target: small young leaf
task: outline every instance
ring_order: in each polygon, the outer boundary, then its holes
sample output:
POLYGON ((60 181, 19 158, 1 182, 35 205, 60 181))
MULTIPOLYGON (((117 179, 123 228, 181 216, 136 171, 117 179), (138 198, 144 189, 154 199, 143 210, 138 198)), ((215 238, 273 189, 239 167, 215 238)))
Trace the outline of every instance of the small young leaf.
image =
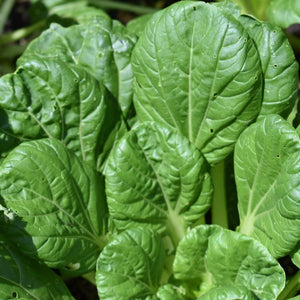
POLYGON ((4 200, 4 205, 12 212, 12 217, 8 219, 6 223, 0 223, 1 230, 9 239, 15 243, 24 254, 41 260, 50 267, 61 268, 66 268, 75 273, 83 273, 92 269, 99 254, 105 243, 105 235, 107 228, 107 210, 104 192, 104 179, 94 172, 92 168, 81 161, 60 142, 54 139, 45 139, 23 143, 13 150, 3 162, 0 168, 0 193, 4 200))
POLYGON ((206 292, 214 287, 221 287, 231 285, 242 285, 250 291, 260 299, 273 300, 276 298, 283 288, 285 283, 285 276, 284 271, 263 245, 254 239, 240 233, 227 230, 215 225, 201 225, 191 230, 178 245, 173 268, 175 278, 185 281, 188 286, 189 284, 196 295, 206 292))
POLYGON ((214 164, 223 159, 231 152, 238 137, 248 124, 259 113, 262 96, 262 74, 259 56, 252 40, 239 22, 216 7, 202 2, 181 1, 154 15, 137 42, 132 55, 132 63, 135 79, 135 95, 134 102, 138 118, 142 122, 149 120, 163 123, 174 128, 180 133, 184 135, 202 151, 209 162, 214 164))
POLYGON ((247 234, 257 239, 266 246, 274 257, 281 257, 290 253, 295 247, 300 237, 300 205, 299 201, 300 185, 300 139, 294 128, 286 121, 277 115, 271 115, 263 117, 243 132, 236 145, 234 157, 235 177, 237 186, 238 198, 238 206, 240 217, 240 232, 247 234))
POLYGON ((123 300, 132 299, 144 299, 148 296, 155 295, 158 289, 160 277, 163 269, 164 261, 164 248, 160 237, 152 230, 145 228, 135 228, 126 231, 117 236, 105 247, 100 255, 97 263, 96 280, 99 296, 102 300, 109 299, 123 300))
POLYGON ((106 191, 110 213, 118 229, 122 230, 137 226, 149 226, 160 232, 167 231, 174 239, 175 245, 183 236, 186 228, 199 219, 209 209, 212 193, 212 186, 207 163, 199 150, 188 141, 188 139, 172 130, 155 123, 142 123, 123 137, 113 149, 106 168, 106 191))
POLYGON ((70 300, 74 299, 59 276, 58 276, 52 271, 46 267, 41 265, 36 262, 21 255, 15 249, 4 242, 0 240, 0 266, 1 264, 0 273, 0 299, 15 299, 38 300, 48 299, 51 300, 70 300))

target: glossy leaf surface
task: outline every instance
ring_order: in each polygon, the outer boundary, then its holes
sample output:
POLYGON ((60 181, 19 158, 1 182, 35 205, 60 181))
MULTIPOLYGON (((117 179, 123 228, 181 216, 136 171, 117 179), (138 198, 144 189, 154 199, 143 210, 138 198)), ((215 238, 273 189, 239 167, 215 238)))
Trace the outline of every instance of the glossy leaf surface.
POLYGON ((188 286, 189 282, 194 293, 203 293, 214 287, 221 287, 229 285, 242 285, 250 291, 260 299, 274 300, 283 288, 285 283, 285 276, 284 271, 263 245, 254 239, 240 233, 227 230, 215 225, 201 225, 191 230, 183 239, 178 246, 173 267, 175 278, 185 281, 188 286))
POLYGON ((214 6, 201 2, 181 1, 156 14, 147 25, 133 52, 132 62, 135 79, 135 107, 140 121, 153 120, 174 128, 180 133, 184 135, 202 151, 209 162, 213 164, 223 159, 233 148, 234 143, 241 132, 247 125, 259 112, 262 94, 262 75, 259 56, 253 43, 246 31, 236 19, 214 6))
POLYGON ((144 299, 148 296, 155 295, 159 286, 159 282, 164 262, 164 250, 162 242, 159 236, 152 230, 145 228, 136 228, 126 231, 117 236, 105 247, 100 255, 97 263, 96 280, 99 296, 102 300, 109 299, 123 300, 132 299, 144 299))
POLYGON ((9 246, 4 242, 0 242, 0 287, 1 285, 0 294, 0 298, 4 300, 13 299, 42 300, 46 299, 53 300, 70 300, 74 299, 59 276, 58 276, 52 271, 46 267, 39 264, 35 261, 29 259, 19 254, 15 248, 9 246))
POLYGON ((109 159, 106 171, 106 191, 110 213, 117 227, 123 230, 127 228, 139 226, 149 226, 161 232, 167 231, 176 239, 180 239, 184 234, 185 228, 191 225, 209 209, 212 193, 211 179, 208 170, 208 166, 200 151, 183 136, 168 128, 154 123, 143 123, 133 129, 121 139, 113 150, 109 159))
POLYGON ((215 299, 222 300, 235 300, 239 299, 246 300, 256 300, 257 298, 254 294, 245 287, 243 286, 235 285, 231 285, 233 286, 225 286, 213 288, 209 291, 203 295, 196 299, 199 300, 217 300, 215 299))
POLYGON ((22 144, 13 150, 3 162, 0 169, 0 192, 6 207, 12 213, 5 223, 1 223, 1 231, 12 241, 19 246, 20 251, 30 256, 41 260, 50 267, 70 269, 78 273, 86 272, 92 268, 105 242, 105 237, 107 218, 107 211, 104 192, 103 179, 88 166, 81 161, 61 143, 54 139, 44 139, 46 140, 33 141, 22 144))
POLYGON ((298 86, 298 64, 295 58, 294 53, 285 34, 284 34, 280 28, 267 22, 261 22, 248 16, 240 16, 238 19, 247 30, 250 36, 254 41, 258 51, 261 61, 264 80, 264 87, 262 108, 260 112, 261 115, 274 114, 279 114, 286 117, 292 109, 297 98, 298 86))
POLYGON ((300 205, 299 201, 300 189, 300 144, 299 137, 294 128, 286 121, 276 115, 271 115, 262 118, 243 132, 236 145, 234 158, 235 174, 238 196, 238 206, 240 217, 240 232, 247 234, 257 239, 263 243, 275 257, 281 257, 287 254, 293 250, 300 237, 300 205))
MULTIPOLYGON (((120 114, 117 107, 109 93, 101 84, 85 71, 75 66, 71 66, 59 60, 31 57, 30 62, 26 63, 13 74, 6 75, 0 79, 1 130, 4 136, 13 137, 19 141, 30 140, 48 137, 53 137, 62 141, 81 158, 95 166, 99 156, 103 151, 106 141, 120 119, 120 114)), ((5 140, 3 144, 9 144, 5 140)))
POLYGON ((135 42, 135 38, 131 34, 127 33, 126 28, 121 29, 122 25, 119 22, 104 18, 100 23, 98 18, 92 18, 89 23, 64 28, 57 24, 53 24, 29 45, 27 49, 18 61, 18 66, 23 65, 30 60, 32 55, 45 59, 50 57, 62 60, 72 65, 76 65, 83 69, 93 76, 105 86, 113 95, 117 99, 123 112, 126 116, 132 101, 132 91, 131 87, 133 78, 130 61, 131 52, 135 42))
POLYGON ((179 300, 185 300, 186 298, 184 294, 185 294, 185 290, 177 286, 170 284, 166 284, 162 286, 161 286, 158 291, 157 293, 158 299, 163 300, 172 300, 170 299, 179 300))

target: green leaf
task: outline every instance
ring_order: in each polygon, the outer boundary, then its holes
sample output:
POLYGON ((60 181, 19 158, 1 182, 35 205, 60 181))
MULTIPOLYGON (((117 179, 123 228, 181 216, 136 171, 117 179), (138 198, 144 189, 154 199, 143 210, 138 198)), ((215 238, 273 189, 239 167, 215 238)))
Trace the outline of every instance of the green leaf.
POLYGON ((240 16, 238 20, 240 21, 247 30, 250 36, 254 41, 261 59, 262 69, 264 76, 264 88, 262 108, 260 114, 262 115, 275 114, 279 114, 286 117, 292 109, 297 99, 298 85, 298 64, 295 58, 294 53, 285 34, 278 27, 266 22, 261 22, 248 16, 240 16))
POLYGON ((238 206, 240 217, 240 232, 247 234, 257 239, 266 246, 274 257, 281 257, 290 253, 294 248, 300 237, 300 206, 299 202, 300 184, 300 142, 299 137, 295 130, 287 121, 276 115, 271 115, 263 117, 243 132, 236 145, 234 158, 235 166, 235 177, 237 186, 238 198, 238 206))
POLYGON ((98 256, 106 241, 105 235, 107 228, 107 210, 104 192, 104 179, 95 173, 91 167, 80 160, 60 142, 54 139, 45 139, 23 143, 13 150, 3 162, 0 168, 0 193, 4 200, 5 206, 12 213, 5 224, 1 223, 1 231, 25 254, 43 261, 46 265, 56 268, 66 268, 77 274, 86 272, 92 269, 98 256))
POLYGON ((178 287, 171 284, 168 284, 161 286, 158 291, 157 294, 160 300, 185 300, 186 298, 184 294, 185 292, 184 290, 178 287))
POLYGON ((104 300, 107 299, 125 300, 130 299, 144 299, 148 296, 155 295, 159 286, 159 282, 164 263, 164 248, 160 237, 153 231, 147 228, 135 228, 126 231, 117 236, 105 247, 100 255, 97 263, 96 280, 99 297, 104 300))
POLYGON ((217 300, 215 299, 222 300, 235 300, 239 299, 248 300, 256 300, 257 298, 254 294, 245 287, 243 286, 236 285, 233 285, 229 286, 225 286, 212 288, 212 289, 203 295, 196 299, 199 300, 217 300))
POLYGON ((212 195, 212 186, 207 164, 200 151, 183 136, 168 128, 152 122, 140 124, 122 138, 113 149, 109 158, 106 170, 106 194, 110 213, 117 227, 121 230, 137 226, 149 226, 160 232, 168 231, 176 245, 183 236, 186 228, 198 220, 209 208, 212 195))
POLYGON ((267 12, 269 21, 283 28, 286 28, 293 24, 298 23, 300 23, 300 4, 298 0, 272 0, 269 7, 267 12))
POLYGON ((260 299, 271 300, 275 299, 283 288, 285 283, 285 275, 284 271, 279 264, 270 254, 264 246, 252 238, 242 234, 221 228, 215 225, 201 225, 191 230, 178 245, 173 267, 175 278, 185 281, 186 285, 190 285, 196 296, 204 293, 215 287, 220 287, 231 285, 241 285, 245 287, 260 299))
POLYGON ((98 18, 93 18, 86 24, 76 25, 64 28, 57 24, 53 24, 29 45, 27 49, 18 61, 18 67, 31 60, 32 56, 39 57, 43 59, 54 58, 62 60, 67 63, 82 68, 99 81, 109 90, 118 101, 125 117, 129 109, 132 101, 132 87, 133 76, 131 68, 130 58, 132 49, 135 44, 136 38, 126 32, 126 28, 121 28, 122 25, 109 19, 105 19, 99 22, 98 18))
POLYGON ((100 154, 102 153, 108 139, 120 120, 120 113, 114 100, 106 89, 88 73, 74 65, 70 65, 58 60, 31 57, 30 61, 26 63, 13 74, 8 74, 0 79, 0 99, 2 142, 7 150, 16 145, 16 140, 23 141, 49 137, 53 137, 62 141, 73 151, 84 160, 95 166, 100 154))
POLYGON ((39 264, 35 261, 29 259, 19 254, 16 249, 1 241, 0 244, 0 287, 1 285, 0 294, 0 298, 4 300, 13 299, 27 299, 25 300, 33 299, 37 300, 38 299, 42 300, 46 299, 61 300, 69 300, 74 299, 59 276, 58 276, 52 271, 46 267, 39 264))
POLYGON ((151 120, 161 122, 176 129, 180 133, 184 135, 202 151, 209 162, 213 164, 221 160, 232 151, 235 141, 247 125, 258 114, 262 97, 262 74, 259 57, 254 44, 243 27, 233 16, 229 16, 215 6, 199 2, 181 1, 156 14, 147 25, 137 43, 132 56, 132 64, 135 77, 135 107, 140 121, 151 120))
POLYGON ((139 37, 142 33, 144 30, 146 25, 151 18, 152 18, 153 14, 147 14, 145 15, 139 16, 135 18, 128 22, 126 26, 129 32, 133 33, 134 34, 139 37))
POLYGON ((296 246, 293 251, 290 255, 291 258, 294 265, 296 265, 299 269, 300 267, 300 240, 299 240, 296 246))

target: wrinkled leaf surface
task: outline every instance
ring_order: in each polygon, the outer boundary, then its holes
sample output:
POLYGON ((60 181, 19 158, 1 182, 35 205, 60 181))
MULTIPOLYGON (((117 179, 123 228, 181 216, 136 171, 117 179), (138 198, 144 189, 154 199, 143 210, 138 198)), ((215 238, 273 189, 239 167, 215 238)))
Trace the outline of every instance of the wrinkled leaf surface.
POLYGON ((254 44, 243 27, 233 16, 229 16, 217 7, 201 2, 181 1, 156 14, 147 25, 133 52, 132 62, 135 79, 135 107, 140 121, 153 120, 174 128, 180 133, 184 135, 202 151, 210 163, 215 163, 223 159, 233 148, 234 143, 241 132, 259 111, 262 94, 262 74, 259 57, 254 44))
POLYGON ((109 299, 123 300, 132 299, 146 299, 148 295, 152 299, 151 295, 155 295, 158 288, 164 262, 164 248, 160 237, 153 231, 147 228, 135 228, 126 231, 117 236, 105 247, 100 255, 97 263, 96 280, 99 296, 102 300, 109 299))
POLYGON ((45 299, 62 300, 69 300, 74 299, 59 276, 58 276, 52 271, 46 267, 41 265, 36 262, 21 255, 17 252, 15 248, 9 246, 4 242, 0 242, 0 287, 1 285, 0 296, 2 300, 15 299, 30 299, 41 300, 45 299))
POLYGON ((208 166, 200 151, 183 136, 168 128, 152 122, 140 124, 123 137, 113 149, 106 169, 106 190, 110 213, 117 227, 123 230, 127 228, 139 226, 149 226, 161 232, 168 231, 177 240, 183 236, 186 227, 191 225, 209 209, 212 193, 211 179, 208 170, 208 166))
POLYGON ((289 253, 295 248, 300 236, 300 205, 299 201, 300 193, 300 144, 299 137, 294 128, 286 121, 276 115, 270 115, 262 118, 243 132, 236 145, 234 158, 235 176, 237 186, 238 198, 238 206, 240 217, 240 232, 247 234, 257 239, 263 243, 275 257, 281 257, 289 253))
POLYGON ((260 299, 273 300, 276 298, 285 285, 285 276, 284 271, 263 245, 254 239, 240 233, 227 230, 215 225, 201 225, 191 230, 179 244, 177 250, 173 267, 175 278, 183 280, 193 288, 196 294, 207 291, 211 288, 216 287, 221 287, 229 285, 242 285, 250 291, 260 299))
POLYGON ((104 192, 103 178, 94 172, 92 168, 80 160, 60 142, 54 139, 46 139, 24 143, 15 148, 3 162, 0 169, 0 192, 6 208, 10 210, 6 222, 1 224, 1 231, 15 244, 19 246, 20 251, 30 256, 41 260, 50 267, 61 268, 66 268, 78 273, 82 273, 92 269, 99 254, 104 245, 107 219, 107 211, 104 192))

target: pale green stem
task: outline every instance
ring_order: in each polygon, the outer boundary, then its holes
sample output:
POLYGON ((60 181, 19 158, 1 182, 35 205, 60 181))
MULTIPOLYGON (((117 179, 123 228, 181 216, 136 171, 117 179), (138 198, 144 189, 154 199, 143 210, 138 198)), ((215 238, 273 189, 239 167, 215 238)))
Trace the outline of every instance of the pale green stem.
POLYGON ((215 224, 219 225, 225 228, 228 228, 228 222, 227 209, 226 200, 225 177, 225 170, 224 161, 221 162, 213 167, 212 166, 211 172, 214 188, 214 194, 212 204, 212 223, 215 224))
POLYGON ((83 275, 82 276, 82 277, 94 285, 96 285, 96 274, 94 270, 93 272, 87 273, 83 275))
POLYGON ((298 110, 298 104, 299 98, 297 98, 297 99, 293 108, 293 109, 289 115, 287 119, 288 122, 293 125, 293 122, 297 114, 298 110))
POLYGON ((15 42, 30 35, 31 34, 40 29, 46 25, 46 20, 42 20, 38 22, 27 27, 19 29, 11 33, 0 36, 0 45, 7 44, 13 42, 15 42))
POLYGON ((4 0, 4 1, 1 6, 0 13, 0 34, 2 34, 4 27, 12 9, 14 5, 15 0, 4 0))
POLYGON ((153 13, 157 11, 158 10, 154 8, 137 5, 132 4, 124 2, 104 0, 89 0, 88 2, 91 4, 100 8, 107 9, 115 9, 119 10, 128 11, 138 14, 146 14, 153 13))
POLYGON ((300 290, 300 269, 287 283, 287 284, 284 289, 278 297, 277 300, 285 300, 290 298, 296 295, 300 290))
POLYGON ((167 228, 167 233, 172 241, 175 249, 177 248, 178 244, 185 234, 185 230, 182 217, 175 212, 171 208, 168 213, 168 218, 166 226, 167 228))

